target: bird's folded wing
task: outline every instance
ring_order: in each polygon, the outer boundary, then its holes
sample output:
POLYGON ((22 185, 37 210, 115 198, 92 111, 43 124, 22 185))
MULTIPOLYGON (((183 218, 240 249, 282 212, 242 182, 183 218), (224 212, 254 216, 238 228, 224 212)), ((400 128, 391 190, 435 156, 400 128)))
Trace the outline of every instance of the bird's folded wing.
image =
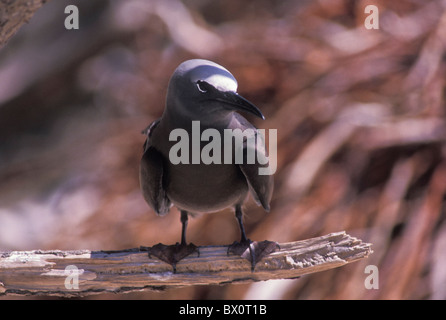
MULTIPOLYGON (((270 211, 270 203, 272 196, 274 183, 273 179, 273 175, 264 174, 264 175, 260 174, 260 168, 268 168, 269 163, 264 164, 260 164, 258 160, 260 156, 260 158, 264 159, 268 159, 264 147, 260 147, 257 145, 255 150, 256 154, 256 158, 254 163, 250 164, 245 161, 241 164, 239 166, 247 181, 252 195, 257 203, 263 207, 266 211, 270 211)), ((244 152, 244 159, 247 160, 247 150, 250 146, 245 145, 244 152)))
POLYGON ((163 187, 163 175, 164 171, 163 160, 161 153, 157 151, 154 147, 149 145, 142 156, 140 167, 140 183, 144 199, 155 212, 160 215, 164 215, 168 213, 171 203, 163 187))

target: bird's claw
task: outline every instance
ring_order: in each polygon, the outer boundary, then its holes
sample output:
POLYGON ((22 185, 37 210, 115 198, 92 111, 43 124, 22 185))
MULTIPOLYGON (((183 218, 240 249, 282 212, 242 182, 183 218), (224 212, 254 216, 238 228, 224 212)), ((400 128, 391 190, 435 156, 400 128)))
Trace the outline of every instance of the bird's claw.
POLYGON ((247 260, 251 262, 251 271, 254 272, 255 265, 264 257, 276 251, 281 249, 277 242, 265 240, 260 242, 247 239, 246 241, 238 242, 236 241, 232 244, 228 246, 227 254, 232 253, 238 255, 247 260))
POLYGON ((175 245, 165 245, 161 243, 153 246, 147 249, 149 258, 154 256, 163 261, 169 264, 173 267, 173 272, 176 273, 176 264, 183 259, 193 253, 197 251, 198 257, 200 255, 199 248, 192 243, 187 244, 181 244, 177 242, 175 245))

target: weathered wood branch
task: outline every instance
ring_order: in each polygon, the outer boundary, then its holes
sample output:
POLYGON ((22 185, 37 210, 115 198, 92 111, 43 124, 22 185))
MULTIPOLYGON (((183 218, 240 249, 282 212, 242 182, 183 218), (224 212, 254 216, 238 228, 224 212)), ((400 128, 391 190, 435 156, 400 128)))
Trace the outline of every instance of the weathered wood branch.
POLYGON ((37 10, 46 2, 49 0, 0 0, 0 50, 7 42, 21 27, 23 25, 29 21, 37 10))
POLYGON ((19 295, 47 295, 75 297, 84 296, 89 294, 111 292, 118 293, 145 290, 162 290, 167 288, 194 285, 223 284, 276 279, 291 279, 306 274, 332 269, 367 257, 371 252, 371 244, 366 243, 343 232, 338 232, 319 237, 301 241, 280 244, 281 250, 266 257, 256 265, 255 271, 251 272, 250 262, 235 255, 227 255, 227 246, 204 246, 199 248, 201 256, 194 254, 177 263, 177 274, 172 273, 171 266, 154 258, 149 258, 147 252, 139 248, 119 251, 91 251, 87 250, 69 251, 43 251, 39 250, 0 252, 0 295, 14 294, 19 295))

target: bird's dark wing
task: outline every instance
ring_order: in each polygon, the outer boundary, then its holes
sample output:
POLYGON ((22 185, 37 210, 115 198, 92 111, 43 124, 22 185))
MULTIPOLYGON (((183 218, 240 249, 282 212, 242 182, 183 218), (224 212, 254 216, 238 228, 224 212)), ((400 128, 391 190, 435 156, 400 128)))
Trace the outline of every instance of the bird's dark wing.
POLYGON ((157 119, 150 124, 145 129, 140 132, 148 137, 147 138, 143 146, 144 153, 151 144, 150 141, 150 138, 154 129, 156 128, 159 123, 161 119, 157 119))
POLYGON ((142 132, 148 135, 144 145, 144 153, 141 160, 140 167, 140 183, 144 199, 155 212, 160 215, 164 215, 168 213, 171 203, 163 187, 163 177, 164 171, 163 158, 160 152, 150 144, 150 137, 151 133, 159 122, 158 119, 142 132))
MULTIPOLYGON (((273 179, 273 175, 263 175, 259 174, 259 169, 268 167, 269 163, 263 164, 258 162, 259 157, 263 157, 263 159, 267 159, 266 149, 263 147, 256 146, 256 155, 254 163, 251 164, 246 162, 248 149, 249 148, 254 146, 245 145, 244 150, 244 160, 242 164, 238 164, 247 181, 252 195, 257 203, 263 207, 266 211, 270 211, 270 203, 272 196, 274 183, 273 179)), ((258 132, 256 135, 256 139, 260 138, 258 132)))

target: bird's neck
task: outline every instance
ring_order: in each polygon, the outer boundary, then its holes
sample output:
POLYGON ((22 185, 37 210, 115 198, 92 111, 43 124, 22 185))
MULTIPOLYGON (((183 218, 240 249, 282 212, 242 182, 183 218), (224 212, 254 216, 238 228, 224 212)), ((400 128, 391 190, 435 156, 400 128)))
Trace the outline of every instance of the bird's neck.
POLYGON ((230 123, 232 119, 233 115, 232 113, 224 113, 212 116, 208 115, 204 115, 196 116, 183 112, 176 110, 172 113, 167 107, 163 114, 162 118, 166 120, 165 123, 169 126, 171 130, 177 128, 190 128, 193 121, 199 121, 202 129, 210 128, 214 128, 218 129, 222 128, 227 128, 230 123))

